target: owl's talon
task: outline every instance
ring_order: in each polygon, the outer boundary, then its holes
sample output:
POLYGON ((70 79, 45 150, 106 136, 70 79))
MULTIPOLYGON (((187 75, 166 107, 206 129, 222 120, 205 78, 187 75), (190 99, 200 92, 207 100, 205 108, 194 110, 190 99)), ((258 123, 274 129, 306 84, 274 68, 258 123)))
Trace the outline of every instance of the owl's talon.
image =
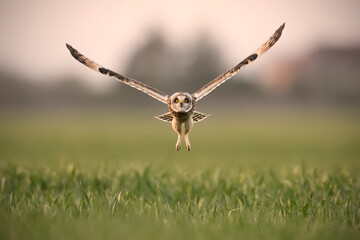
POLYGON ((176 145, 176 151, 179 151, 181 149, 181 145, 176 145))

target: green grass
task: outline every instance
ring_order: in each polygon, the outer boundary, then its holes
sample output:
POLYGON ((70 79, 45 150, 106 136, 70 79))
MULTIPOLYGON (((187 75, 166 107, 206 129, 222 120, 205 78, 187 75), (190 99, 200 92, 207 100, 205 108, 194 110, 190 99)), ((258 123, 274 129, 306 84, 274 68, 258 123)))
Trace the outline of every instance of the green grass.
POLYGON ((190 136, 192 151, 175 152, 176 135, 169 125, 151 118, 152 114, 137 115, 133 113, 119 114, 101 113, 82 114, 13 114, 2 117, 0 124, 0 239, 111 239, 240 239, 358 239, 360 235, 360 130, 359 125, 360 115, 347 112, 324 112, 320 114, 312 112, 289 112, 274 114, 245 114, 237 116, 216 114, 202 123, 196 124, 190 136))

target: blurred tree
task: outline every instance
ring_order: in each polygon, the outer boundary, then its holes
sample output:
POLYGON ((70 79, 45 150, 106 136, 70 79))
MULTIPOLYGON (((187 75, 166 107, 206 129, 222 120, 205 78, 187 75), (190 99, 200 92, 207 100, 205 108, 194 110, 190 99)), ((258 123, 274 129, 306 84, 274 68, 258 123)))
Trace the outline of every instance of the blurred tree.
POLYGON ((160 30, 154 30, 149 34, 148 38, 143 45, 136 49, 129 61, 126 73, 129 76, 157 88, 162 91, 167 92, 175 86, 179 77, 178 63, 179 59, 178 53, 169 46, 163 34, 160 30))
POLYGON ((199 36, 195 43, 179 48, 170 47, 163 33, 159 29, 151 32, 143 45, 136 49, 129 61, 126 73, 127 76, 134 78, 158 89, 168 94, 178 91, 194 92, 211 80, 218 76, 224 69, 223 59, 218 48, 210 39, 209 35, 204 33, 199 36))
POLYGON ((360 101, 360 71, 359 67, 360 57, 360 46, 350 47, 334 47, 324 46, 313 51, 303 62, 297 69, 298 74, 294 78, 294 82, 290 91, 292 97, 305 101, 309 101, 324 104, 336 104, 359 105, 360 101))
POLYGON ((104 103, 105 99, 91 93, 86 86, 83 85, 84 81, 80 81, 77 77, 71 76, 62 76, 57 79, 52 79, 51 83, 47 82, 36 82, 32 79, 26 78, 29 76, 23 76, 13 72, 9 72, 0 68, 0 110, 17 110, 30 109, 32 110, 38 108, 55 110, 59 108, 81 108, 89 106, 94 106, 100 103, 104 103))
POLYGON ((24 106, 28 104, 33 101, 36 96, 41 95, 38 87, 30 81, 26 81, 23 77, 15 73, 5 70, 5 68, 0 68, 0 108, 5 109, 9 109, 20 106, 24 106))
POLYGON ((183 77, 183 81, 186 91, 191 92, 195 92, 210 81, 218 76, 227 69, 224 66, 224 61, 219 49, 207 33, 203 32, 199 36, 196 41, 187 51, 186 60, 187 58, 186 64, 185 62, 186 69, 185 73, 183 77))

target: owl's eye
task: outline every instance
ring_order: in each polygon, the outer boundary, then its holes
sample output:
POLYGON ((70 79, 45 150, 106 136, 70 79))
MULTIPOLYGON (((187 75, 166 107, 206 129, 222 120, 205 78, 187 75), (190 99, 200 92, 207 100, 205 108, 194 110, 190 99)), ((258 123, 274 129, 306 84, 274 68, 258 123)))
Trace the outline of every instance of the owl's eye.
POLYGON ((177 97, 174 101, 175 103, 179 103, 179 99, 177 97))
POLYGON ((184 101, 184 103, 188 103, 189 102, 188 98, 185 98, 184 101))

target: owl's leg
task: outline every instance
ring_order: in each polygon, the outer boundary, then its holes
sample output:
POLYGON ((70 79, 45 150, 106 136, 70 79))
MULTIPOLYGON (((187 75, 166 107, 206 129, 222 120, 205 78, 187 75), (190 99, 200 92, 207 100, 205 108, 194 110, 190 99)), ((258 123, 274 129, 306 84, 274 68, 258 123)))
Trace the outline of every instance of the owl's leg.
POLYGON ((175 118, 173 118, 172 123, 172 127, 174 131, 178 134, 178 137, 176 145, 176 151, 179 151, 181 147, 182 135, 181 123, 175 118))
POLYGON ((190 131, 193 126, 193 121, 191 116, 185 123, 185 128, 184 137, 186 145, 187 150, 189 151, 191 150, 191 146, 188 135, 190 131))

